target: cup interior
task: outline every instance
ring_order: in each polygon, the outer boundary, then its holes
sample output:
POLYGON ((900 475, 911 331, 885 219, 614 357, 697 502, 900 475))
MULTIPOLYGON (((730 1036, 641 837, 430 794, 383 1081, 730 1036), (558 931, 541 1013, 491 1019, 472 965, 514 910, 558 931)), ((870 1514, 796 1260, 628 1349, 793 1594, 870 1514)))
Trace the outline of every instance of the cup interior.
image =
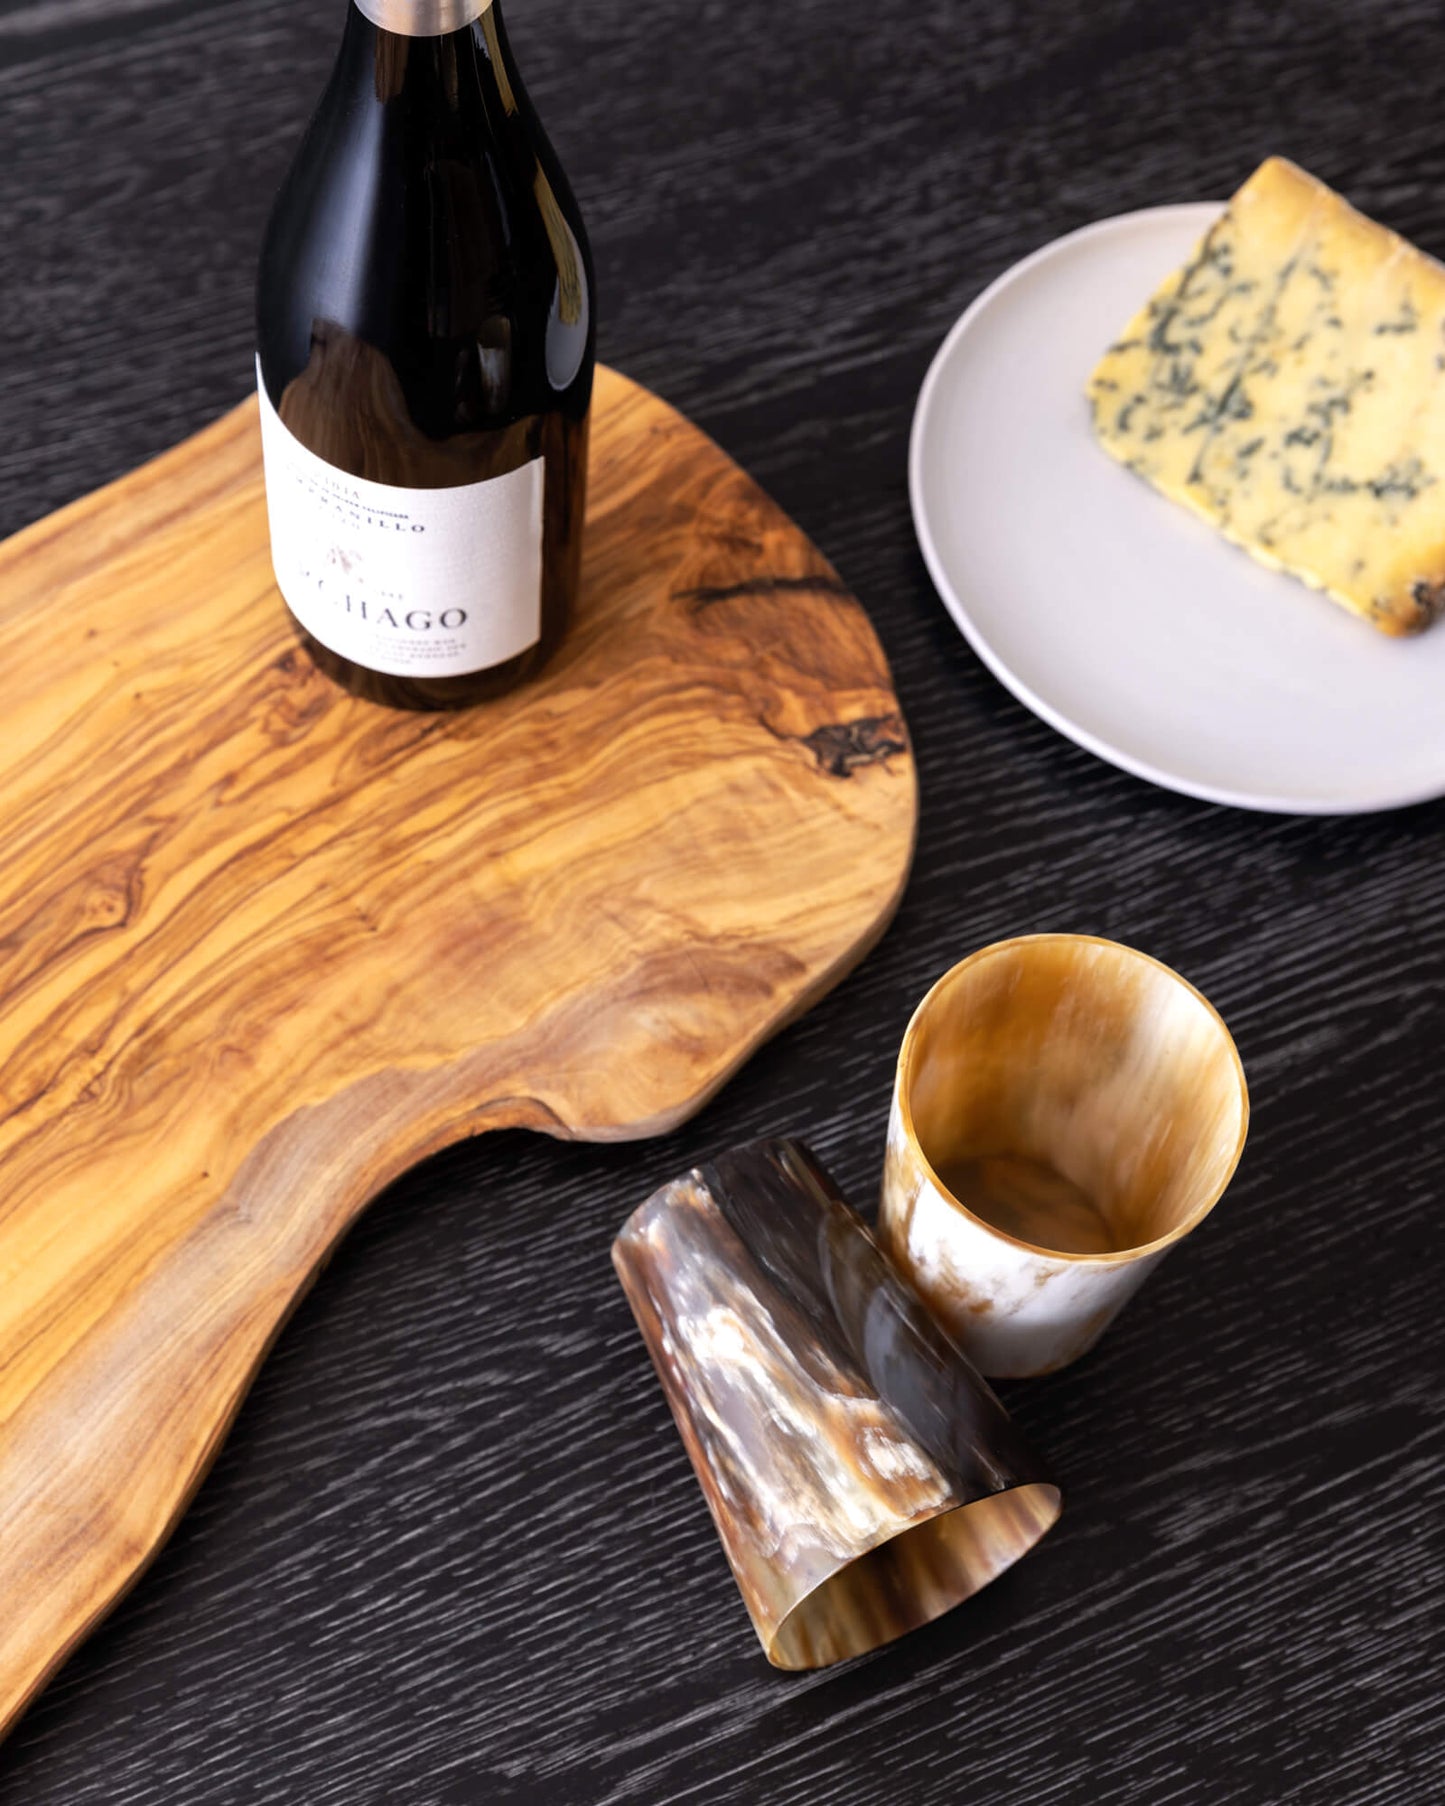
POLYGON ((865 1653, 929 1622, 966 1600, 1032 1549, 1061 1514, 1061 1496, 1052 1483, 1032 1482, 961 1505, 916 1525, 847 1564, 798 1603, 779 1626, 766 1651, 776 1666, 791 1669, 815 1668, 865 1653))
POLYGON ((1215 1010, 1174 971, 1131 949, 1085 936, 1032 936, 986 949, 952 970, 926 998, 907 1034, 900 1066, 900 1099, 915 1145, 945 1194, 967 1211, 1026 1245, 1061 1255, 1106 1255, 1137 1252, 1187 1231, 1217 1202, 1237 1164, 1248 1124, 1248 1092, 1233 1039, 1215 1010))

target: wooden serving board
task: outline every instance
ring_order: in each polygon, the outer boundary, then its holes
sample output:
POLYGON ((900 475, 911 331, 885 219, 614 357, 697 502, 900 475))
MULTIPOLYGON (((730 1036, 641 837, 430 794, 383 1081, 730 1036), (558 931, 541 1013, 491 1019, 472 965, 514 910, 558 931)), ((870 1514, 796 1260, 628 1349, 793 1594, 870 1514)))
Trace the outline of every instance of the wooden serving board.
POLYGON ((0 1730, 146 1565, 193 1493, 279 1327, 366 1201, 412 1162, 456 1139, 507 1124, 596 1140, 662 1133, 698 1109, 759 1043, 839 980, 876 940, 900 900, 917 817, 914 774, 885 659, 862 611, 815 549, 716 446, 648 392, 607 370, 599 374, 585 589, 572 635, 540 682, 498 703, 454 717, 389 713, 352 700, 319 676, 295 644, 270 574, 254 402, 132 475, 0 546, 0 1730))

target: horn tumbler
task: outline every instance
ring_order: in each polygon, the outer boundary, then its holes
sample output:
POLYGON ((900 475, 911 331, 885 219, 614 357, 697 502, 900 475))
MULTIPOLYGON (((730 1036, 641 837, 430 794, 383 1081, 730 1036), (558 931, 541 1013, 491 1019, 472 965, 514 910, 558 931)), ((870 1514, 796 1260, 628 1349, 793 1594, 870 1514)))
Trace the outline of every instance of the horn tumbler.
POLYGON ((777 1667, 808 1670, 863 1653, 935 1618, 972 1595, 1033 1547, 1060 1515, 1060 1494, 987 1385, 928 1314, 810 1152, 795 1141, 765 1141, 734 1151, 662 1188, 633 1214, 614 1244, 613 1258, 766 1655, 777 1667))
POLYGON ((1250 1112, 1240 1056, 1222 1019, 1202 995, 1171 969, 1129 947, 1087 936, 1050 933, 1001 942, 973 954, 942 977, 919 1006, 902 1042, 893 1102, 879 1220, 881 1243, 960 1346, 991 1377, 1025 1377, 1056 1370, 1087 1352, 1165 1253, 1203 1221, 1229 1184, 1244 1146, 1250 1112))

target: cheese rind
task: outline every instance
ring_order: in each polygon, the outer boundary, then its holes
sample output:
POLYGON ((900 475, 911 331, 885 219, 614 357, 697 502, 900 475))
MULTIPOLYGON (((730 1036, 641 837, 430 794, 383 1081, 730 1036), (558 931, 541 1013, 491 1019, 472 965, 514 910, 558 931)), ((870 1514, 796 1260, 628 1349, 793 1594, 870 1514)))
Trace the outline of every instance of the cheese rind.
POLYGON ((1304 579, 1390 634, 1416 633, 1445 611, 1445 268, 1354 210, 1330 189, 1283 159, 1269 159, 1239 191, 1186 266, 1166 281, 1101 360, 1088 385, 1095 431, 1105 449, 1168 496, 1189 507, 1260 561, 1304 579))

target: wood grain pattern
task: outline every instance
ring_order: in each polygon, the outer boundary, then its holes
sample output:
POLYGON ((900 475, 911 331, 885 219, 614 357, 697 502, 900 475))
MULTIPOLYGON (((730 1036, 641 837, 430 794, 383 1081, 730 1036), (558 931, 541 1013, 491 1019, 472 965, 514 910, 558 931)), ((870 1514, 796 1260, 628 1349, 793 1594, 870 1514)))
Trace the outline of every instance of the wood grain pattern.
MULTIPOLYGON (((405 1177, 362 1218, 279 1340, 198 1498, 144 1582, 60 1673, 0 1751, 3 1806, 1369 1806, 1431 1801, 1441 1766, 1445 1314, 1439 1308, 1440 1051, 1445 1044, 1445 804, 1345 822, 1261 818, 1164 794, 1093 759, 1030 716, 969 653, 926 579, 903 479, 913 400, 941 336, 988 280, 1059 233, 1126 209, 1228 194, 1267 153, 1286 152, 1435 255, 1445 252, 1445 149, 1432 80, 1445 40, 1433 0, 971 0, 502 1, 523 71, 583 204, 598 261, 603 353, 707 427, 824 550, 875 619, 913 732, 923 796, 918 861, 894 929, 850 980, 759 1052, 698 1118, 659 1142, 588 1147, 503 1131, 457 1147, 405 1177), (606 1254, 619 1225, 659 1185, 719 1150, 768 1132, 801 1134, 862 1206, 877 1190, 898 1044, 916 1002, 955 958, 1004 936, 1048 928, 1110 935, 1169 961, 1216 1002, 1239 1042, 1255 1102, 1249 1150, 1226 1199, 1131 1304, 1093 1355, 1057 1377, 1003 1387, 1012 1414, 1067 1487, 1068 1512, 1036 1552, 945 1621, 845 1670, 799 1680, 765 1667, 606 1254)), ((9 531, 173 443, 243 397, 252 371, 251 271, 266 209, 334 49, 341 0, 28 0, 0 13, 0 524, 9 531)))
POLYGON ((874 942, 896 907, 912 853, 915 807, 905 731, 868 621, 815 550, 709 441, 649 393, 604 369, 598 386, 587 565, 572 633, 542 678, 500 702, 456 716, 403 715, 354 701, 326 681, 297 647, 271 581, 255 407, 248 403, 160 461, 0 546, 0 703, 10 726, 0 777, 8 855, 0 907, 0 1590, 0 1728, 153 1553, 198 1481, 278 1326, 360 1208, 403 1169, 461 1136, 508 1125, 597 1140, 657 1135, 696 1111, 759 1042, 830 987, 874 942))

